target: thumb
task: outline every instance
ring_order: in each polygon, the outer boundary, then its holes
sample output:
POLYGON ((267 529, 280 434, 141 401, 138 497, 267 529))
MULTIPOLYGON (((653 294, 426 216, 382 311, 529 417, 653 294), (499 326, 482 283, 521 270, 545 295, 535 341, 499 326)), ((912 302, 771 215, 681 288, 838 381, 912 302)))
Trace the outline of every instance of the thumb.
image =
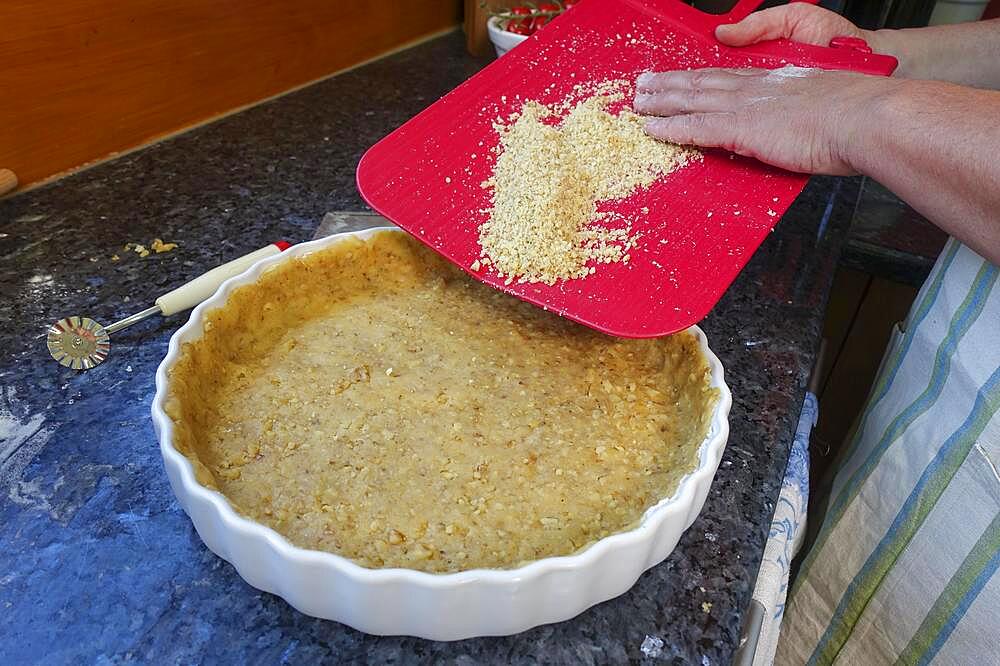
POLYGON ((751 14, 738 23, 719 25, 715 32, 716 38, 725 45, 735 47, 747 46, 759 42, 791 36, 791 27, 788 17, 789 11, 786 5, 759 11, 751 14))
POLYGON ((765 12, 758 12, 747 17, 738 23, 730 23, 721 25, 715 29, 715 38, 727 46, 748 46, 756 43, 787 36, 784 32, 785 25, 775 17, 764 16, 765 12))
POLYGON ((683 145, 691 145, 705 147, 719 147, 731 149, 737 142, 731 113, 715 113, 699 113, 665 117, 648 118, 644 125, 645 132, 654 138, 683 145))

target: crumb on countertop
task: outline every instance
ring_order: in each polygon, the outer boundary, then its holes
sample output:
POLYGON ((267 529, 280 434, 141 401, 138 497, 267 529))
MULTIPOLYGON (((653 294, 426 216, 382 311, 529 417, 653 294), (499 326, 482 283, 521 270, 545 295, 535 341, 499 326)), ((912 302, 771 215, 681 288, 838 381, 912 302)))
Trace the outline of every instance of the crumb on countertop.
MULTIPOLYGON (((130 242, 126 243, 123 247, 124 251, 129 252, 134 252, 142 258, 146 258, 152 253, 160 254, 172 251, 178 247, 178 243, 174 242, 165 242, 159 238, 154 238, 148 247, 142 243, 130 242)), ((115 253, 110 260, 117 261, 121 258, 115 253)))

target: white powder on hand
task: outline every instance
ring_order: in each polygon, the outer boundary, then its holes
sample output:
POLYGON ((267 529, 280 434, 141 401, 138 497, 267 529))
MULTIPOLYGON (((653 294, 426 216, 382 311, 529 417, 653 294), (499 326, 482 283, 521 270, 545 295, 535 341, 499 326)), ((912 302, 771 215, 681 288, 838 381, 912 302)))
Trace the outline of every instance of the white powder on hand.
POLYGON ((783 67, 772 70, 766 75, 765 80, 778 80, 788 78, 800 78, 813 75, 820 70, 813 68, 802 67, 791 65, 786 65, 783 67))

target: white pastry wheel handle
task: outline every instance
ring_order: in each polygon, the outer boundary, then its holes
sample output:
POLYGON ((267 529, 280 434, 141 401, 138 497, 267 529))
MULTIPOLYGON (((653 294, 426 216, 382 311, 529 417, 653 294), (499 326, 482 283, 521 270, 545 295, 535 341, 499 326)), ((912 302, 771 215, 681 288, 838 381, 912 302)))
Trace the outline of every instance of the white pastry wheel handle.
POLYGON ((156 299, 155 303, 165 317, 191 308, 208 298, 226 280, 242 273, 259 260, 279 254, 290 246, 287 242, 279 241, 210 270, 202 275, 156 299))

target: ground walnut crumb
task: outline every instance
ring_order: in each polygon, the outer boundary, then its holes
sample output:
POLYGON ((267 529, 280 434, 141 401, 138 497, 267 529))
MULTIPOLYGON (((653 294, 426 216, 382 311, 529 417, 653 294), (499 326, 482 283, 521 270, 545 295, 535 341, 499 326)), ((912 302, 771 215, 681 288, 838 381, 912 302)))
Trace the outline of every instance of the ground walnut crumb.
MULTIPOLYGON (((132 251, 144 258, 149 257, 152 251, 158 254, 172 251, 178 247, 178 244, 173 242, 165 242, 159 238, 154 238, 148 248, 143 244, 130 242, 125 245, 123 249, 126 251, 132 251)), ((113 255, 112 260, 117 261, 119 255, 113 255)))
POLYGON ((638 239, 629 221, 596 210, 600 202, 624 198, 699 156, 697 151, 653 139, 644 133, 641 117, 626 109, 614 116, 607 107, 623 100, 626 81, 612 81, 595 87, 592 96, 577 102, 565 101, 548 106, 530 100, 505 123, 495 124, 500 137, 493 175, 481 185, 493 191, 488 220, 478 229, 482 255, 490 259, 497 272, 509 282, 540 282, 551 284, 560 279, 581 278, 593 273, 587 262, 610 263, 625 261, 638 239))
POLYGON ((177 248, 178 244, 173 242, 165 242, 161 239, 155 237, 149 247, 157 254, 171 251, 177 248))
POLYGON ((143 245, 139 243, 132 243, 130 242, 125 245, 123 249, 126 251, 133 251, 141 257, 144 258, 150 256, 150 251, 143 245))

